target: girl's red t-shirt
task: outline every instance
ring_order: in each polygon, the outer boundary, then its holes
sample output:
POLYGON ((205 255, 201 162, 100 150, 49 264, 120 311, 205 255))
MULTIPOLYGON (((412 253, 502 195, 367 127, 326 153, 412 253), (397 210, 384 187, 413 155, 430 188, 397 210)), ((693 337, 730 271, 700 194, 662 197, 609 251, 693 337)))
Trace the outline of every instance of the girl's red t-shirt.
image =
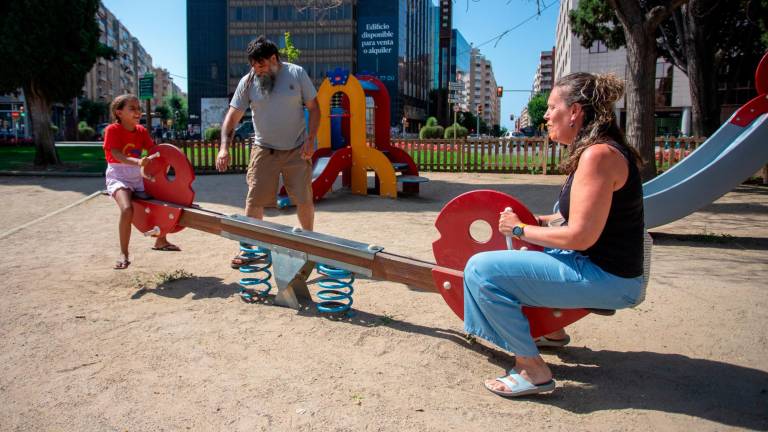
POLYGON ((104 133, 104 142, 103 146, 105 154, 106 162, 113 164, 122 163, 111 155, 111 150, 116 149, 128 157, 140 158, 143 150, 148 150, 155 145, 146 128, 140 125, 136 125, 133 131, 128 130, 118 123, 113 123, 105 128, 104 133))

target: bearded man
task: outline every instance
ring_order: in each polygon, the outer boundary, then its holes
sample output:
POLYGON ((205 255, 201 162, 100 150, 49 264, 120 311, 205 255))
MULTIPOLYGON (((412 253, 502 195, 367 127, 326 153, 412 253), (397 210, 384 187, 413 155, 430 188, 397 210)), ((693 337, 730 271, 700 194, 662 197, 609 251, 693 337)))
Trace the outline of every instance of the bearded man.
MULTIPOLYGON (((251 150, 250 161, 246 177, 248 186, 245 211, 247 216, 263 220, 264 206, 275 206, 280 176, 292 202, 296 204, 299 223, 304 230, 313 230, 314 209, 311 185, 312 171, 311 159, 320 118, 320 111, 316 97, 317 93, 305 70, 300 66, 281 61, 277 46, 262 35, 248 44, 247 52, 251 70, 239 81, 222 126, 220 148, 216 161, 216 168, 221 172, 226 171, 230 163, 229 146, 233 139, 236 126, 250 105, 254 130, 254 144, 251 150), (304 106, 309 111, 309 132, 305 125, 304 106)), ((251 262, 248 257, 238 254, 232 259, 232 267, 236 268, 251 262)))

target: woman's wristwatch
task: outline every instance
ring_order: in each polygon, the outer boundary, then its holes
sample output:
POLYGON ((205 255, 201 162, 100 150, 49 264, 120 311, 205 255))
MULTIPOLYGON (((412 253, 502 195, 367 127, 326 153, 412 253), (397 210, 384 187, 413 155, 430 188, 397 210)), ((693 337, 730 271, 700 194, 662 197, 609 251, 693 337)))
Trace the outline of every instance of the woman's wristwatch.
POLYGON ((527 225, 522 223, 514 226, 512 230, 512 236, 518 239, 522 237, 524 234, 524 230, 527 225))

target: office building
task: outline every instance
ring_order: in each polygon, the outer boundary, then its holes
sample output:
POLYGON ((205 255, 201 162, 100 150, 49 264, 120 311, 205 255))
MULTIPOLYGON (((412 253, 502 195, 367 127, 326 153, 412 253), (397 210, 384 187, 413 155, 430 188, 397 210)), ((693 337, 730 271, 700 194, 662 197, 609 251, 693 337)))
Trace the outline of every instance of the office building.
POLYGON ((304 7, 290 0, 189 0, 187 13, 188 25, 189 102, 191 123, 203 121, 205 111, 216 118, 240 80, 249 70, 246 51, 248 43, 263 33, 281 48, 285 46, 284 34, 289 31, 294 46, 301 52, 296 62, 305 69, 317 88, 328 72, 338 68, 346 69, 353 73, 373 73, 387 85, 391 98, 391 117, 393 126, 399 126, 405 118, 413 131, 426 121, 430 88, 433 84, 433 75, 434 13, 432 0, 343 0, 335 7, 304 7))

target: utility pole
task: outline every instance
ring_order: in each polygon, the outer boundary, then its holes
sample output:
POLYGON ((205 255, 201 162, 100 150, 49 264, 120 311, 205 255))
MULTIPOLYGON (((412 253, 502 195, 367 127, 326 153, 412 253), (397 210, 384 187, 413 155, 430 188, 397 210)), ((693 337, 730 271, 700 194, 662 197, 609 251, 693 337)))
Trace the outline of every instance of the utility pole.
POLYGON ((480 126, 479 128, 480 122, 480 106, 478 103, 478 106, 476 110, 476 132, 478 139, 480 136, 480 126))

